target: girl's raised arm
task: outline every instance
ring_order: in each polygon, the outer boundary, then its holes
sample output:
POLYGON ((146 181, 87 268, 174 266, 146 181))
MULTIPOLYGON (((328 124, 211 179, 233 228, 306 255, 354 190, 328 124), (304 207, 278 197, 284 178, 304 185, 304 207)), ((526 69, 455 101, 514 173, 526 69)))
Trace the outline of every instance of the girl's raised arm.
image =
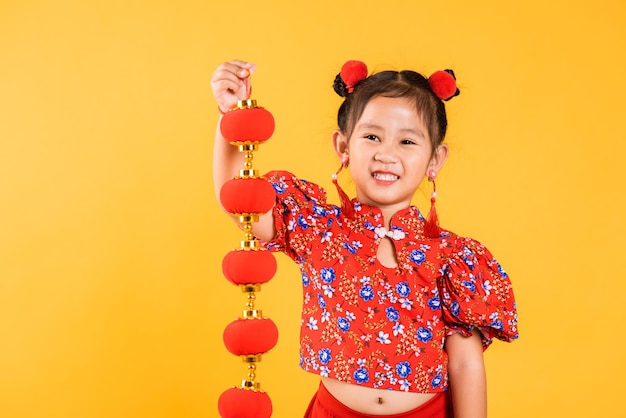
MULTIPOLYGON (((211 80, 211 86, 219 111, 223 113, 235 106, 239 100, 245 99, 247 95, 246 79, 257 69, 254 64, 238 60, 234 60, 219 65, 213 74, 211 80)), ((213 169, 214 189, 218 201, 221 188, 225 182, 237 176, 244 163, 244 156, 224 139, 219 128, 220 116, 215 136, 213 156, 213 169)), ((260 221, 253 225, 254 236, 267 241, 274 237, 275 231, 271 212, 261 216, 260 221)))

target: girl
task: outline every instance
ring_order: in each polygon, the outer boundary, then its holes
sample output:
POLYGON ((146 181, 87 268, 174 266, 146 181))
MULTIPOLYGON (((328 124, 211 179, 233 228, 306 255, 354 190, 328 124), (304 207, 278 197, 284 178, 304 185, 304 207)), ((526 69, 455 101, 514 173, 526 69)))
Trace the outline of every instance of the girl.
MULTIPOLYGON (((338 112, 338 129, 332 133, 332 144, 343 169, 348 167, 356 188, 356 198, 350 200, 336 183, 343 206, 327 204, 325 189, 280 170, 266 175, 278 194, 274 209, 254 225, 254 234, 272 251, 284 251, 302 269, 303 303, 300 350, 302 369, 321 376, 320 385, 304 417, 486 417, 486 386, 483 353, 494 337, 509 342, 517 337, 517 314, 509 278, 487 249, 476 241, 438 228, 434 214, 434 193, 429 221, 410 202, 424 178, 433 181, 447 159, 448 147, 443 142, 447 125, 444 101, 458 94, 452 72, 437 72, 428 79, 413 71, 385 71, 368 76, 363 63, 348 61, 335 81, 335 91, 345 98, 338 112)), ((240 60, 221 64, 213 74, 211 85, 220 110, 224 113, 246 96, 246 81, 256 66, 240 60)), ((237 175, 244 158, 222 138, 218 128, 214 152, 214 180, 217 193, 224 182, 237 175)))

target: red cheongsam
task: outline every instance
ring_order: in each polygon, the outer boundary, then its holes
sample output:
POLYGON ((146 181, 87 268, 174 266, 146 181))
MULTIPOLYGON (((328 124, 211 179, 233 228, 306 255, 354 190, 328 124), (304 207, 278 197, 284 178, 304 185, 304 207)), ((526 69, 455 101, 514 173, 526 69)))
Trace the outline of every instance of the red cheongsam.
POLYGON ((277 192, 277 202, 273 210, 277 236, 265 245, 272 251, 282 251, 295 261, 301 270, 303 298, 300 350, 301 367, 308 372, 367 387, 425 393, 445 391, 448 385, 447 360, 444 344, 446 336, 458 332, 469 336, 474 328, 480 331, 485 349, 495 338, 510 342, 518 337, 516 308, 510 279, 487 249, 477 241, 443 230, 438 238, 424 237, 424 219, 417 208, 412 206, 398 212, 391 218, 390 227, 398 265, 394 268, 385 267, 376 259, 384 222, 380 209, 352 200, 354 214, 346 216, 339 207, 327 203, 325 190, 288 172, 276 171, 265 175, 277 192))

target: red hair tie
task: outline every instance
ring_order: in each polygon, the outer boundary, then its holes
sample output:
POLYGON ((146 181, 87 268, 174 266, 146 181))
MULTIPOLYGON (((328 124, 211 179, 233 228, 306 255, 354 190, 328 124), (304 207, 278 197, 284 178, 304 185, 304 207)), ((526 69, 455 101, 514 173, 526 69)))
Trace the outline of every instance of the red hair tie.
POLYGON ((356 84, 360 81, 367 78, 368 72, 366 64, 361 61, 355 60, 348 60, 342 67, 340 72, 340 76, 342 80, 346 86, 348 93, 352 93, 356 84))
POLYGON ((460 94, 460 90, 457 88, 455 75, 453 71, 449 69, 441 71, 437 71, 431 75, 428 79, 431 89, 436 96, 442 100, 447 101, 460 94))

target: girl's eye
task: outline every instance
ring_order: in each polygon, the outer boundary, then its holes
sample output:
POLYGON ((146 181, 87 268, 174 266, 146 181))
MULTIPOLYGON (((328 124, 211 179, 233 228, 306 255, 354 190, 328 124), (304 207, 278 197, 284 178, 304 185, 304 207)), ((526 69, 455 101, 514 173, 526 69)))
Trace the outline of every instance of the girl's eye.
POLYGON ((379 140, 379 139, 376 135, 370 134, 366 134, 368 135, 363 136, 367 139, 375 141, 379 140))
POLYGON ((401 144, 407 145, 411 145, 416 143, 412 140, 408 139, 405 139, 401 141, 401 144))

